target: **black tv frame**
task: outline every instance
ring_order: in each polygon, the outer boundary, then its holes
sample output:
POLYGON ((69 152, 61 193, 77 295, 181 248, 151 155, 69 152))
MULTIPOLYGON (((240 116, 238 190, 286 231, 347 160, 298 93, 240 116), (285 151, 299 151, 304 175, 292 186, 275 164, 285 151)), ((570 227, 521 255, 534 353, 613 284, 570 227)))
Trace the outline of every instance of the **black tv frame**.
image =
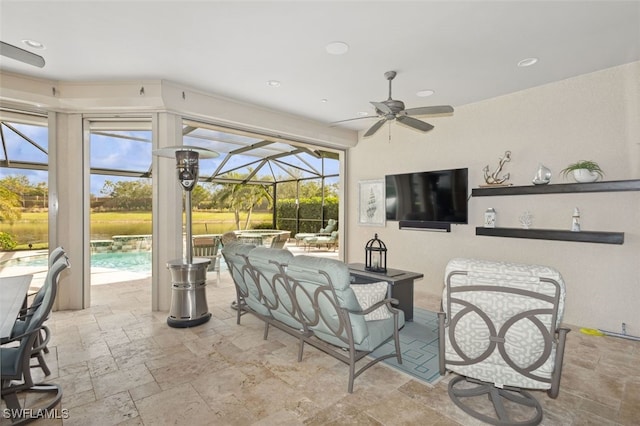
MULTIPOLYGON (((399 229, 408 229, 427 230, 451 232, 451 224, 468 224, 468 215, 466 222, 431 221, 421 220, 398 220, 398 225, 399 229)), ((459 167, 455 168, 429 171, 425 172, 436 172, 454 170, 463 169, 467 169, 467 193, 469 189, 468 184, 468 167, 459 167)), ((385 183, 387 176, 394 176, 398 174, 392 174, 390 175, 385 175, 385 183)), ((469 199, 469 194, 466 194, 467 204, 469 199)), ((389 221, 394 221, 391 219, 386 219, 389 221)), ((468 205, 467 207, 467 216, 468 214, 468 205)), ((406 173, 398 173, 401 175, 406 173)))

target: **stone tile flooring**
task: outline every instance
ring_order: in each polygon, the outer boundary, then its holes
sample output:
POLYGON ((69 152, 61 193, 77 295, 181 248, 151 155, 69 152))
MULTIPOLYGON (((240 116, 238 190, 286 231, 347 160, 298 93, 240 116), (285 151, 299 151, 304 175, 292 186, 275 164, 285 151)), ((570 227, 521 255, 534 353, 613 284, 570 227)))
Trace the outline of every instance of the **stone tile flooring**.
MULTIPOLYGON (((210 281, 207 288, 209 308, 214 317, 207 323, 190 329, 173 329, 166 325, 167 312, 150 312, 150 280, 116 283, 92 287, 92 307, 86 310, 54 312, 48 323, 54 336, 47 359, 53 373, 46 381, 61 384, 64 392, 61 407, 69 416, 63 420, 40 420, 34 424, 95 425, 299 425, 354 424, 363 425, 480 425, 455 406, 447 395, 448 376, 433 387, 382 365, 375 366, 356 379, 353 394, 347 394, 347 366, 311 347, 306 347, 303 362, 297 363, 297 341, 279 330, 271 329, 268 340, 262 340, 263 324, 250 315, 243 316, 242 325, 236 325, 235 312, 228 307, 235 295, 230 277, 224 273, 220 284, 210 281)), ((569 333, 560 396, 553 401, 541 392, 533 392, 544 406, 544 425, 637 425, 640 420, 640 343, 612 337, 597 337, 581 334, 577 326, 569 333)), ((439 298, 420 292, 420 280, 416 284, 416 305, 431 310, 438 310, 439 298)), ((9 420, 2 418, 0 425, 10 424, 9 420)))

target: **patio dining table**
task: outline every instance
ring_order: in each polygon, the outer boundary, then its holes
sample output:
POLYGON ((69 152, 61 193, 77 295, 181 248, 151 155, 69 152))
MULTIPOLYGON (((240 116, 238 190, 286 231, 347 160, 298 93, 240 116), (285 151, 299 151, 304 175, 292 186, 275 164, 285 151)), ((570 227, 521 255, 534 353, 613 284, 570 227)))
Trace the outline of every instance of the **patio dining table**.
POLYGON ((4 339, 10 337, 14 325, 19 312, 23 305, 33 277, 33 275, 19 275, 21 276, 4 277, 0 278, 0 338, 4 339))

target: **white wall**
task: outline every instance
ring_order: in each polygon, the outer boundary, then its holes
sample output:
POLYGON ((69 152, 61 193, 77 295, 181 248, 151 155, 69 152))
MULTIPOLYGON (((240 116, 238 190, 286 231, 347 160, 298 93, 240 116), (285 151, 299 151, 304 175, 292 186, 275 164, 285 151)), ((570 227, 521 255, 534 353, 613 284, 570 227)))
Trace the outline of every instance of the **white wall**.
POLYGON ((391 141, 386 125, 373 137, 361 138, 357 146, 349 150, 347 189, 348 245, 346 255, 349 262, 363 262, 365 242, 377 232, 388 248, 388 266, 424 273, 425 279, 415 282, 418 290, 439 295, 443 286, 443 270, 449 258, 464 256, 550 265, 561 272, 567 284, 567 301, 564 321, 570 324, 620 331, 622 322, 626 323, 629 334, 640 335, 640 192, 601 193, 495 197, 474 197, 469 200, 469 224, 453 226, 452 233, 406 230, 398 230, 398 222, 387 222, 385 227, 357 226, 357 181, 382 178, 386 174, 463 167, 468 167, 470 189, 484 183, 482 170, 487 164, 493 172, 506 149, 512 151, 512 159, 502 171, 511 173, 510 182, 516 185, 529 185, 540 162, 553 171, 552 183, 564 183, 558 172, 570 163, 581 159, 597 161, 605 171, 607 180, 640 179, 640 61, 630 64, 457 108, 454 116, 427 119, 437 127, 429 133, 423 134, 396 124, 391 125, 391 141), (534 215, 533 228, 570 229, 572 212, 576 206, 581 209, 583 230, 625 232, 624 245, 616 245, 475 236, 475 226, 481 226, 485 209, 493 206, 498 211, 498 226, 519 227, 518 217, 527 209, 534 215))

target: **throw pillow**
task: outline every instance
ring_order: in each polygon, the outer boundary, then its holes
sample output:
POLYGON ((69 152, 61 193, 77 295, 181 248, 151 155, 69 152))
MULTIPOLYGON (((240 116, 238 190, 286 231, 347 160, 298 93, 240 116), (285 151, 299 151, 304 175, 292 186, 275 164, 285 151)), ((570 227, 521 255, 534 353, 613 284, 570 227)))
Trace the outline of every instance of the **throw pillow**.
MULTIPOLYGON (((365 310, 376 303, 385 299, 387 295, 388 287, 388 283, 383 281, 369 284, 353 284, 351 287, 361 308, 365 310)), ((391 314, 385 305, 364 316, 366 321, 387 319, 391 317, 391 314)))

